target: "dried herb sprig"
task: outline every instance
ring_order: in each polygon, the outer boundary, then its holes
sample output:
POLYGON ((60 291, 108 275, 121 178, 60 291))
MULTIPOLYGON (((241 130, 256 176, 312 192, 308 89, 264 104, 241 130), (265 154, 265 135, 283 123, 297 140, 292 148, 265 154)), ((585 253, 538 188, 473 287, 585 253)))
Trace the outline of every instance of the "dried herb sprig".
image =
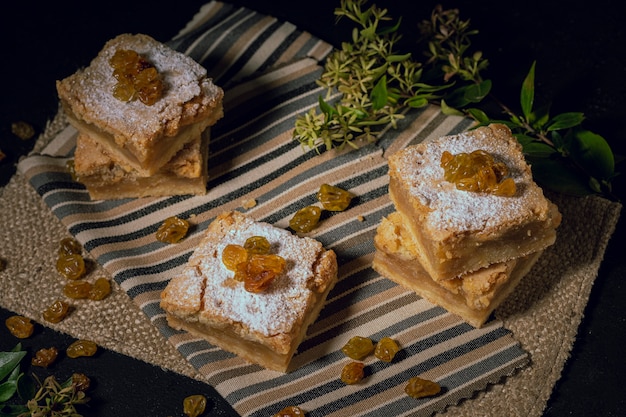
MULTIPOLYGON (((26 376, 20 369, 20 363, 27 354, 19 343, 11 352, 0 352, 0 417, 82 417, 77 410, 76 405, 86 404, 90 400, 85 393, 89 387, 91 381, 84 374, 76 373, 60 384, 54 375, 49 376, 39 383, 39 389, 35 389, 32 378, 26 376)), ((37 379, 34 374, 33 379, 37 379)))
POLYGON ((449 87, 448 85, 432 85, 422 81, 422 63, 413 60, 410 53, 400 55, 396 49, 400 36, 398 32, 400 20, 393 24, 387 10, 374 6, 363 10, 364 0, 341 0, 341 6, 334 11, 337 18, 346 18, 358 24, 352 31, 352 42, 342 42, 341 48, 333 51, 327 59, 323 73, 317 83, 327 91, 326 96, 319 98, 319 108, 314 108, 296 119, 294 136, 303 146, 320 151, 347 146, 357 147, 356 141, 373 142, 388 124, 395 128, 398 120, 403 118, 403 112, 408 108, 420 108, 439 97, 438 92, 449 87))
POLYGON ((28 401, 26 405, 29 411, 19 415, 18 417, 82 417, 76 408, 77 405, 86 404, 90 399, 86 395, 85 391, 89 386, 89 381, 83 374, 75 374, 63 383, 59 383, 54 375, 49 376, 44 379, 34 397, 28 401))

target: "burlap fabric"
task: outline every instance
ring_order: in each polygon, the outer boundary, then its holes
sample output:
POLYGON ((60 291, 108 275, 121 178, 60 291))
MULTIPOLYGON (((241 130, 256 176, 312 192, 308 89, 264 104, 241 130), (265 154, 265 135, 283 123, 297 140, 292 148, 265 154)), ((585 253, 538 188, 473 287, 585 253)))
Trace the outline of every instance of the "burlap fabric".
MULTIPOLYGON (((532 276, 550 278, 541 282, 531 279, 523 280, 512 296, 496 312, 531 357, 531 363, 517 373, 479 393, 475 397, 448 408, 444 415, 457 416, 537 416, 541 415, 572 348, 589 294, 610 238, 616 226, 622 205, 597 197, 577 198, 555 195, 550 197, 558 204, 563 216, 557 243, 542 256, 537 267, 545 271, 532 276)), ((69 235, 67 230, 51 212, 21 174, 16 174, 0 192, 1 257, 6 261, 6 267, 0 274, 0 306, 40 321, 41 310, 61 295, 63 280, 54 270, 59 239, 69 235)), ((62 323, 46 325, 77 338, 90 339, 109 349, 196 379, 203 379, 149 321, 124 291, 114 286, 113 295, 103 302, 78 301, 76 311, 62 323)), ((59 115, 49 125, 35 147, 35 153, 66 124, 59 115)), ((95 264, 93 274, 107 275, 105 271, 95 264)))

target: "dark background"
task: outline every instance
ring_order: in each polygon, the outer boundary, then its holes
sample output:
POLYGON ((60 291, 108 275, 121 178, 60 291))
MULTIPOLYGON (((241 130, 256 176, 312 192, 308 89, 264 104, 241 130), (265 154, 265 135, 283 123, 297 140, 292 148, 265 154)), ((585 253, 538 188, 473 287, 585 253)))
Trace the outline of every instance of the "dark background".
MULTIPOLYGON (((626 36, 623 2, 600 0, 592 2, 525 2, 448 0, 441 2, 444 8, 459 8, 464 19, 470 19, 472 27, 481 31, 473 40, 474 48, 482 50, 490 65, 486 75, 493 80, 495 94, 509 106, 518 107, 520 85, 532 62, 537 61, 536 75, 537 101, 552 103, 552 112, 582 111, 586 116, 585 126, 606 138, 617 155, 625 155, 626 119, 626 36)), ((15 162, 33 147, 34 139, 22 141, 11 134, 11 122, 22 120, 31 123, 40 133, 57 111, 58 105, 54 82, 87 65, 107 40, 123 32, 146 33, 163 42, 173 38, 205 1, 143 2, 111 0, 102 2, 49 2, 17 1, 0 7, 2 51, 0 86, 0 148, 8 156, 0 164, 0 187, 6 183, 14 171, 15 162)), ((591 295, 572 353, 545 411, 545 416, 620 416, 626 413, 623 384, 626 373, 623 344, 626 340, 625 278, 626 264, 624 259, 625 227, 622 218, 612 239, 591 295)), ((208 415, 218 416, 232 413, 210 387, 112 352, 102 351, 97 358, 75 362, 60 361, 54 372, 66 374, 76 370, 89 373, 95 384, 93 407, 86 415, 101 416, 182 416, 182 399, 188 395, 202 392, 210 397, 208 415)), ((340 1, 319 0, 310 2, 233 0, 233 2, 288 21, 335 45, 347 38, 345 28, 335 24, 333 11, 340 1)), ((406 46, 411 47, 411 35, 417 36, 417 23, 429 16, 437 1, 380 1, 376 4, 388 9, 393 18, 401 17, 406 46)), ((54 344, 65 345, 72 339, 39 326, 35 336, 23 343, 31 350, 54 344)), ((0 351, 12 348, 17 341, 0 326, 0 351)), ((614 182, 615 195, 623 201, 625 194, 623 177, 614 182)), ((11 313, 0 309, 1 322, 11 313)))

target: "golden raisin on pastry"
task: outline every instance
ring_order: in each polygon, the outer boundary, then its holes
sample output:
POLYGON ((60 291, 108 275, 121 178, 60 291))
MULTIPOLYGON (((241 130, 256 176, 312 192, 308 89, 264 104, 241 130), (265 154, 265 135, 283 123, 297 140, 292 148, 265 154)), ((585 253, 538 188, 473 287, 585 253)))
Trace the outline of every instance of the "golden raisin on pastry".
POLYGON ((161 98, 163 90, 163 84, 160 75, 154 65, 149 62, 135 51, 131 50, 121 49, 116 51, 109 61, 110 65, 114 69, 113 74, 117 81, 113 91, 113 96, 120 101, 132 101, 136 99, 149 106, 154 104, 161 98))
POLYGON ((250 292, 257 293, 265 291, 277 276, 283 273, 286 266, 286 260, 277 254, 270 254, 271 245, 265 236, 252 236, 246 240, 243 246, 235 244, 230 244, 226 245, 222 252, 222 262, 227 269, 235 272, 234 279, 244 283, 244 288, 250 292))
POLYGON ((454 183, 457 189, 474 192, 484 192, 493 194, 499 196, 513 196, 516 192, 516 188, 514 180, 508 176, 509 170, 506 165, 500 162, 496 162, 491 154, 483 150, 478 149, 469 153, 463 152, 454 155, 447 150, 442 153, 440 164, 444 171, 444 180, 454 183))

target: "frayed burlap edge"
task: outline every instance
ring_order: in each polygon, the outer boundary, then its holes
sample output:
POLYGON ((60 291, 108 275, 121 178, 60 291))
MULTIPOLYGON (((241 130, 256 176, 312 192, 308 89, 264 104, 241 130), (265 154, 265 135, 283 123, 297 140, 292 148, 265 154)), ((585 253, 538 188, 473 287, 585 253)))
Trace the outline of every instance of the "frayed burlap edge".
MULTIPOLYGON (((560 208, 564 218, 557 243, 544 254, 529 276, 519 286, 497 313, 531 357, 530 365, 477 393, 474 398, 449 407, 444 414, 448 416, 541 416, 569 355, 586 305, 611 235, 615 229, 622 205, 597 197, 577 199, 560 196, 550 196, 560 208)), ((3 230, 0 257, 6 261, 6 267, 0 274, 0 306, 40 322, 41 310, 61 295, 63 282, 54 268, 59 239, 69 235, 66 229, 51 212, 22 175, 17 173, 0 193, 0 230, 3 230)), ((118 287, 114 286, 113 295, 102 302, 77 301, 75 311, 65 321, 50 327, 77 338, 88 338, 111 350, 199 380, 204 379, 154 327, 136 304, 118 287)), ((38 140, 33 152, 38 152, 67 124, 60 111, 38 140)), ((107 276, 106 272, 96 264, 90 277, 107 276)))

